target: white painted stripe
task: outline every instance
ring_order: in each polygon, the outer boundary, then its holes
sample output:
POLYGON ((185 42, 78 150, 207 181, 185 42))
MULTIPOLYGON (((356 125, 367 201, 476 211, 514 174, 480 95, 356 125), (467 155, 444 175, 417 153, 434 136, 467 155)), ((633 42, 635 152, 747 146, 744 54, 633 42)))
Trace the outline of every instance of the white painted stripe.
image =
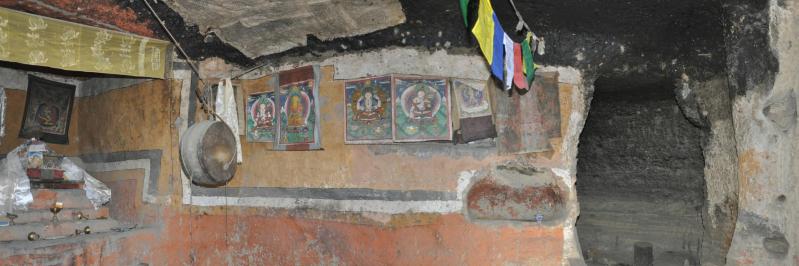
POLYGON ((463 209, 463 205, 462 201, 453 200, 451 201, 395 201, 373 200, 342 200, 295 198, 244 197, 223 197, 193 196, 193 206, 227 206, 258 207, 284 209, 308 208, 318 210, 334 211, 357 212, 370 212, 390 214, 413 213, 452 213, 459 212, 463 209))

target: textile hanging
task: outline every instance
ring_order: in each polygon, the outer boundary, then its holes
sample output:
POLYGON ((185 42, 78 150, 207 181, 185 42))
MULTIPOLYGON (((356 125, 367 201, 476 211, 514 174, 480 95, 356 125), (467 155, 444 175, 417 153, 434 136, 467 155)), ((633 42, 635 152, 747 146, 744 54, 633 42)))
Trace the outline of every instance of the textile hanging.
POLYGON ((514 43, 513 46, 514 70, 513 80, 515 85, 520 89, 527 90, 527 82, 523 72, 524 67, 522 57, 522 49, 520 43, 514 43))
POLYGON ((504 34, 503 39, 504 50, 505 58, 504 65, 505 63, 505 90, 509 90, 512 88, 514 71, 514 66, 513 47, 514 41, 506 34, 504 34))
POLYGON ((345 94, 344 105, 346 109, 345 125, 346 129, 345 134, 345 143, 352 144, 391 143, 393 139, 393 112, 394 108, 392 100, 392 80, 391 76, 384 76, 380 77, 374 77, 344 82, 345 94))
POLYGON ((318 100, 319 94, 320 70, 319 65, 312 65, 281 72, 272 81, 274 87, 278 88, 275 98, 278 104, 277 131, 274 150, 321 150, 320 131, 320 109, 318 100))
POLYGON ((531 34, 528 33, 528 37, 523 40, 522 47, 522 52, 524 68, 524 71, 527 76, 527 82, 528 86, 532 86, 532 82, 535 76, 535 68, 533 60, 533 53, 531 48, 532 42, 531 34))
POLYGON ((494 30, 495 26, 494 13, 490 1, 486 0, 479 0, 478 17, 472 31, 477 40, 485 58, 490 63, 492 62, 494 51, 494 30))
POLYGON ((468 10, 469 0, 459 0, 461 10, 465 25, 469 26, 468 25, 468 10))
POLYGON ((394 142, 411 142, 441 140, 452 140, 452 123, 450 90, 447 79, 436 77, 412 76, 392 76, 393 84, 394 123, 394 142))
POLYGON ((19 135, 20 138, 38 138, 43 141, 50 143, 63 144, 68 144, 70 123, 76 86, 71 84, 62 83, 28 75, 28 85, 24 113, 19 135))
POLYGON ((16 11, 0 7, 0 60, 67 70, 155 78, 165 78, 166 53, 169 42, 98 28, 16 11))
POLYGON ((495 14, 493 15, 494 25, 493 55, 492 57, 491 64, 492 74, 498 78, 499 80, 504 81, 503 70, 504 72, 504 37, 506 35, 498 19, 495 14))
POLYGON ((220 81, 217 87, 217 95, 215 103, 215 110, 223 122, 225 122, 234 134, 237 151, 236 153, 237 163, 241 163, 243 159, 241 149, 241 142, 239 136, 238 110, 234 94, 234 89, 231 80, 228 78, 220 81))

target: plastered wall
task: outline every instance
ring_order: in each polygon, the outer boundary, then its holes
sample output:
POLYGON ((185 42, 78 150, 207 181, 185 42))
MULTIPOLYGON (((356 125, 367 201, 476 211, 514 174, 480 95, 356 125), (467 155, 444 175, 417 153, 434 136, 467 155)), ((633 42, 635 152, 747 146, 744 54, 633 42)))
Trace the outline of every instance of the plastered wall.
MULTIPOLYGON (((471 220, 464 215, 462 198, 476 170, 482 170, 508 161, 521 160, 557 173, 566 191, 573 190, 573 152, 563 147, 575 147, 582 121, 580 113, 585 107, 580 85, 572 80, 559 84, 563 138, 552 139, 555 151, 521 156, 498 156, 494 144, 455 145, 444 143, 423 143, 392 145, 343 145, 344 106, 343 80, 334 80, 335 65, 322 66, 320 97, 322 112, 322 151, 294 152, 271 151, 271 144, 243 142, 244 160, 230 185, 212 189, 191 186, 180 170, 178 147, 179 135, 189 123, 191 80, 187 70, 177 69, 173 81, 155 80, 97 92, 76 99, 68 145, 51 145, 56 151, 73 157, 97 177, 116 186, 118 193, 134 203, 120 205, 124 210, 117 216, 140 225, 139 229, 122 234, 92 238, 75 243, 37 247, 0 255, 14 263, 42 263, 41 258, 32 254, 51 254, 46 260, 95 265, 104 263, 166 265, 186 264, 205 265, 289 265, 297 264, 370 265, 390 262, 400 265, 559 265, 579 254, 570 224, 576 219, 577 209, 574 193, 568 193, 568 217, 551 224, 540 225, 528 222, 471 220)), ((6 90, 9 97, 8 128, 10 133, 17 131, 25 94, 23 90, 6 90)), ((243 95, 272 89, 266 85, 268 74, 241 81, 243 95)), ((0 151, 5 153, 21 142, 13 133, 3 139, 0 151)))

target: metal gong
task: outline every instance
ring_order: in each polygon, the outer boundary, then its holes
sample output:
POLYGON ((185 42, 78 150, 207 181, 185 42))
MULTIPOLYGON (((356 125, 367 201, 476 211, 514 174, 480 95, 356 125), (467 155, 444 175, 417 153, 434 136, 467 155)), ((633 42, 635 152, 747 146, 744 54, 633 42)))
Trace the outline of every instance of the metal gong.
POLYGON ((186 131, 180 141, 180 153, 183 169, 192 182, 198 185, 215 187, 223 185, 229 182, 232 178, 236 170, 236 150, 235 139, 232 131, 224 122, 207 120, 195 124, 186 131))

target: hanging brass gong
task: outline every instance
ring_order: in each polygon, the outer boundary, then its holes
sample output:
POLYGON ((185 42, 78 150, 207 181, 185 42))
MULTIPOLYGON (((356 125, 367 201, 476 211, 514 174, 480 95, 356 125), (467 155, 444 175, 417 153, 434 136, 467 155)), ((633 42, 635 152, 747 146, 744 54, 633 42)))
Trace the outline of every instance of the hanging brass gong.
POLYGON ((207 120, 195 124, 186 131, 180 141, 180 153, 182 166, 187 176, 191 179, 194 184, 213 187, 224 185, 230 181, 234 175, 236 170, 236 147, 235 138, 232 131, 224 122, 218 121, 207 120))

